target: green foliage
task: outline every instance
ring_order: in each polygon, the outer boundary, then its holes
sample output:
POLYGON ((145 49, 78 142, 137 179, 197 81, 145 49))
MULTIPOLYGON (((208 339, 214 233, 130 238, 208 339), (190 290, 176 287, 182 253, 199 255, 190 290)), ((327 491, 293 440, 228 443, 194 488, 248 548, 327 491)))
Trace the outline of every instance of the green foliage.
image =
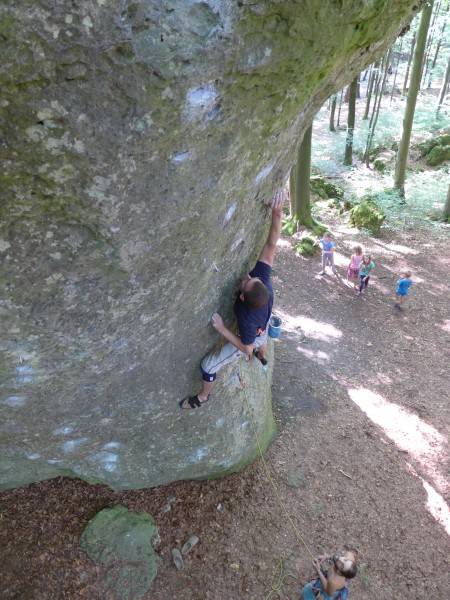
POLYGON ((427 164, 431 166, 436 166, 441 164, 446 161, 450 160, 450 145, 442 146, 439 145, 432 148, 428 154, 426 160, 427 164))
POLYGON ((311 230, 317 237, 321 236, 327 231, 327 227, 315 221, 311 229, 311 230))
POLYGON ((308 236, 303 236, 299 243, 295 245, 295 250, 297 254, 304 256, 312 256, 316 253, 318 249, 318 245, 316 241, 312 238, 308 236))
POLYGON ((290 236, 297 232, 298 225, 297 220, 292 217, 287 217, 283 219, 282 224, 282 233, 290 236))
POLYGON ((357 227, 360 229, 364 228, 373 233, 377 233, 380 229, 386 217, 386 216, 382 210, 373 199, 372 195, 366 195, 361 199, 360 203, 353 207, 350 212, 350 221, 352 225, 357 227))
POLYGON ((342 189, 338 186, 329 181, 321 175, 315 175, 310 178, 310 183, 311 191, 316 194, 320 197, 324 199, 331 198, 342 198, 344 193, 342 189))

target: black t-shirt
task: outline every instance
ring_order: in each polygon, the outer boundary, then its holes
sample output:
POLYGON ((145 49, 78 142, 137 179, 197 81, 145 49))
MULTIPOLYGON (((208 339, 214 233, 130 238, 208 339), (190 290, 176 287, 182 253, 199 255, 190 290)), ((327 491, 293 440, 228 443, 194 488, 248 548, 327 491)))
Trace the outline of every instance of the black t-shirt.
POLYGON ((259 330, 265 330, 266 326, 271 314, 273 303, 273 290, 271 280, 271 274, 272 268, 264 262, 258 261, 253 269, 250 273, 250 277, 257 277, 262 281, 269 291, 269 300, 267 304, 260 308, 254 309, 250 308, 238 297, 234 305, 234 310, 237 320, 240 337, 243 344, 248 345, 254 342, 259 330))

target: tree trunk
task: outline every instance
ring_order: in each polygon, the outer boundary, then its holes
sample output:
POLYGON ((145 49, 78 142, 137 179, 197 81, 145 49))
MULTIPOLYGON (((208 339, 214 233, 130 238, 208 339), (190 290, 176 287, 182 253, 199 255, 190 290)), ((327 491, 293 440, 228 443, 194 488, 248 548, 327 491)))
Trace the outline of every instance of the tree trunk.
POLYGON ((351 83, 349 87, 349 100, 348 109, 347 132, 345 151, 343 165, 352 165, 353 139, 354 134, 355 118, 356 98, 359 79, 359 74, 351 83))
POLYGON ((444 221, 450 222, 450 183, 449 185, 445 206, 444 205, 443 217, 444 221))
POLYGON ((291 188, 292 202, 294 209, 294 217, 297 222, 309 228, 311 228, 315 223, 311 215, 310 192, 311 145, 312 137, 312 123, 305 133, 298 150, 297 161, 291 171, 291 184, 294 189, 291 188))
POLYGON ((420 87, 422 88, 425 84, 426 78, 429 71, 430 60, 430 56, 433 43, 435 35, 436 24, 438 13, 440 9, 441 0, 437 0, 434 6, 434 11, 432 17, 431 26, 429 30, 429 33, 426 44, 425 56, 423 66, 422 78, 420 87))
POLYGON ((378 79, 372 114, 369 124, 369 129, 364 156, 366 166, 369 166, 370 158, 370 151, 378 119, 382 97, 382 92, 387 78, 390 60, 391 50, 390 48, 382 64, 382 70, 384 65, 383 76, 378 79))
POLYGON ((339 127, 340 121, 340 117, 342 105, 343 97, 344 90, 342 89, 341 91, 339 104, 337 122, 337 127, 339 127))
POLYGON ((403 97, 406 93, 410 68, 412 59, 414 52, 416 40, 416 32, 414 32, 411 44, 410 54, 409 55, 407 67, 404 81, 402 93, 403 97))
POLYGON ((393 96, 395 92, 395 88, 398 72, 399 65, 401 53, 402 51, 403 39, 401 39, 400 43, 400 47, 398 52, 398 56, 394 75, 390 99, 390 102, 392 102, 393 96))
POLYGON ((336 107, 337 101, 337 96, 338 95, 334 94, 331 99, 331 107, 329 125, 329 130, 333 132, 336 131, 334 121, 336 107))
POLYGON ((417 97, 421 80, 423 58, 425 46, 433 5, 433 0, 423 7, 419 28, 417 34, 417 40, 411 74, 411 80, 408 93, 403 124, 403 129, 398 151, 397 156, 395 172, 394 186, 403 197, 404 193, 404 186, 407 160, 412 127, 417 97))
POLYGON ((439 37, 436 47, 433 60, 430 68, 429 75, 428 83, 427 87, 430 88, 431 86, 432 79, 434 70, 441 45, 446 25, 446 22, 444 21, 439 37))
POLYGON ((378 73, 377 68, 378 63, 375 63, 375 66, 371 70, 368 83, 366 97, 366 101, 365 110, 364 114, 362 118, 363 120, 367 120, 370 108, 370 104, 375 81, 378 73))
POLYGON ((450 56, 449 54, 446 71, 444 76, 439 98, 438 104, 437 111, 439 111, 445 97, 446 93, 446 92, 450 78, 450 56))

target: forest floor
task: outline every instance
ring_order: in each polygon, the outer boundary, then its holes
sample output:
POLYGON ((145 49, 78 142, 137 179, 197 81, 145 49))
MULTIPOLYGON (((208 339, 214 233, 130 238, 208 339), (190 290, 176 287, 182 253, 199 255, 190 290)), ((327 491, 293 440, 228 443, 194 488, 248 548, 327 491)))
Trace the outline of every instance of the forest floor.
MULTIPOLYGON (((350 584, 352 597, 359 600, 391 600, 395 598, 449 600, 450 519, 448 486, 450 413, 448 377, 450 337, 448 229, 405 227, 401 232, 385 227, 377 239, 350 228, 334 210, 323 207, 321 216, 336 235, 339 276, 319 276, 319 257, 305 259, 294 254, 291 238, 281 240, 274 273, 277 312, 284 320, 284 331, 275 348, 273 403, 279 433, 265 456, 284 506, 313 554, 332 552, 347 543, 359 550, 359 575, 350 584), (346 266, 354 243, 361 243, 377 264, 368 292, 358 298, 345 280, 346 266), (392 293, 397 276, 403 267, 411 269, 415 283, 407 308, 401 313, 394 311, 392 293)), ((92 486, 78 480, 58 478, 1 494, 2 600, 113 599, 102 585, 102 572, 81 551, 77 542, 89 519, 104 507, 122 504, 132 510, 152 513, 162 538, 157 550, 161 558, 158 574, 146 600, 253 600, 298 599, 300 586, 313 577, 310 557, 295 535, 268 480, 261 459, 241 472, 218 481, 186 482, 144 491, 114 492, 103 486, 92 486), (186 558, 184 569, 178 572, 171 561, 171 548, 180 546, 193 533, 201 539, 186 558)))

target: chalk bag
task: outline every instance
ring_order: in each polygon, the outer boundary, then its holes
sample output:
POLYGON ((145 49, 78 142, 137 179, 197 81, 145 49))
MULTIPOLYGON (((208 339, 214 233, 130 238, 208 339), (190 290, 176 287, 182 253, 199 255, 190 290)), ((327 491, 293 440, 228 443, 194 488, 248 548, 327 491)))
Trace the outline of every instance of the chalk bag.
POLYGON ((272 315, 270 319, 269 324, 268 334, 271 338, 275 339, 280 338, 282 321, 280 317, 272 315))

